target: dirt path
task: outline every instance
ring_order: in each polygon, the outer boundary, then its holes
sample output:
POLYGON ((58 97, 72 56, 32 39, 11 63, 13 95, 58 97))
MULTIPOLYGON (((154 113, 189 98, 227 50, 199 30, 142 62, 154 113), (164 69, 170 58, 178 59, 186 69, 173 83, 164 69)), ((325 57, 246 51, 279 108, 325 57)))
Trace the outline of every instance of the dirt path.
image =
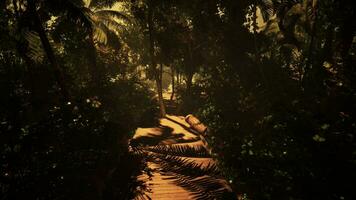
POLYGON ((137 145, 146 151, 148 156, 147 164, 149 173, 145 173, 137 178, 147 183, 148 189, 142 199, 166 200, 213 199, 226 199, 227 195, 232 193, 226 181, 220 176, 214 161, 206 150, 202 142, 198 133, 191 129, 189 125, 182 116, 177 116, 167 115, 167 117, 161 119, 158 127, 150 128, 138 128, 132 140, 137 145))

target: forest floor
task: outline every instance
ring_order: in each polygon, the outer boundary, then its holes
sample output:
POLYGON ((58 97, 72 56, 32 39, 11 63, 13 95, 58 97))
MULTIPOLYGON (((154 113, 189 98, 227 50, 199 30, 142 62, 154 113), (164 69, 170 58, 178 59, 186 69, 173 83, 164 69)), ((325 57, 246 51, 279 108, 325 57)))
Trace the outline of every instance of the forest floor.
MULTIPOLYGON (((148 128, 138 128, 132 140, 148 149, 159 146, 178 147, 178 146, 191 147, 198 149, 202 147, 205 148, 202 140, 198 133, 192 129, 183 116, 168 115, 164 118, 160 118, 158 127, 148 128)), ((154 160, 147 160, 147 165, 150 172, 139 176, 138 179, 146 183, 148 189, 144 196, 148 197, 154 200, 170 200, 174 197, 174 200, 184 200, 195 199, 202 194, 194 188, 177 180, 177 166, 168 164, 170 166, 174 166, 175 172, 167 170, 167 163, 154 160)), ((204 156, 199 155, 179 156, 176 155, 172 155, 193 163, 200 167, 204 167, 215 164, 215 162, 209 154, 204 156)), ((216 178, 215 180, 219 185, 223 185, 225 189, 230 190, 226 181, 220 178, 216 178)), ((203 176, 192 177, 192 182, 204 179, 207 176, 203 175, 203 176)), ((169 156, 169 152, 163 155, 165 156, 169 156)))

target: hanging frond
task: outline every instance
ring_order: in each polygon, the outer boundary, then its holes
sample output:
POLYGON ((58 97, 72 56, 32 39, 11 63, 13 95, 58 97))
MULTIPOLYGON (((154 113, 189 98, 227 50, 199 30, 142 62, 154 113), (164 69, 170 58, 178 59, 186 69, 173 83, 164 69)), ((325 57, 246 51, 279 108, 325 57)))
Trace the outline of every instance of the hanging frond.
POLYGON ((89 0, 91 1, 87 3, 89 3, 88 6, 92 8, 97 8, 110 7, 114 5, 114 3, 116 3, 119 1, 117 0, 104 0, 106 1, 100 0, 89 0))
POLYGON ((27 40, 28 44, 28 50, 27 55, 34 61, 40 63, 38 62, 42 62, 45 56, 45 53, 43 49, 41 41, 39 36, 36 32, 30 31, 24 31, 23 34, 24 38, 27 40))
POLYGON ((90 9, 86 7, 82 7, 81 9, 82 13, 84 13, 87 20, 90 21, 91 25, 93 24, 95 20, 94 21, 95 17, 95 12, 94 12, 90 9))
POLYGON ((270 19, 275 13, 275 7, 272 0, 260 0, 258 4, 258 5, 260 8, 262 15, 264 21, 268 21, 268 19, 270 19))
POLYGON ((97 26, 95 26, 94 29, 94 37, 95 41, 96 41, 103 44, 107 44, 107 35, 105 31, 99 27, 97 26))
POLYGON ((84 28, 89 29, 91 28, 91 22, 89 17, 88 19, 88 12, 91 10, 84 7, 84 4, 82 0, 50 0, 49 2, 48 0, 46 5, 50 7, 52 11, 57 12, 64 13, 67 19, 68 20, 73 22, 77 24, 81 24, 84 28))
MULTIPOLYGON (((79 24, 86 28, 89 33, 93 35, 93 39, 97 42, 106 45, 110 39, 115 39, 108 36, 110 35, 118 37, 121 30, 125 29, 125 26, 121 22, 125 21, 129 21, 129 17, 122 13, 118 11, 106 9, 99 9, 108 6, 118 1, 106 1, 106 2, 90 0, 85 1, 81 1, 81 3, 76 3, 69 0, 63 0, 63 2, 66 6, 66 12, 69 20, 73 21, 77 24, 79 24)), ((53 0, 51 3, 52 7, 64 7, 60 4, 60 0, 53 0)))
POLYGON ((117 44, 114 42, 118 40, 116 39, 119 38, 119 31, 121 31, 123 26, 114 21, 113 21, 109 19, 105 19, 105 21, 103 20, 96 20, 93 25, 93 32, 95 41, 106 45, 109 40, 112 42, 110 43, 117 44))
POLYGON ((96 22, 98 26, 103 25, 105 25, 108 29, 112 31, 116 31, 118 32, 123 29, 125 29, 125 26, 122 24, 110 18, 101 16, 98 16, 96 20, 96 22))

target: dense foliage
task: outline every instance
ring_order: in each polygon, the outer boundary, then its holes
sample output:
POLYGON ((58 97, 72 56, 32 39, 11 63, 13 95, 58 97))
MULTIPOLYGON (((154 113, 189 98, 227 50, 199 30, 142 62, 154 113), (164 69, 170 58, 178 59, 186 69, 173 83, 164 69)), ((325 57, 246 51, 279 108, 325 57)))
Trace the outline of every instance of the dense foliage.
POLYGON ((161 116, 165 115, 164 85, 169 85, 171 93, 168 112, 181 114, 195 113, 209 126, 207 137, 224 175, 241 198, 250 199, 355 199, 356 195, 352 186, 356 185, 356 147, 355 138, 356 124, 355 11, 352 0, 252 0, 248 1, 238 0, 126 0, 87 1, 75 0, 1 0, 0 5, 0 144, 1 151, 0 174, 1 199, 75 199, 132 198, 137 183, 132 176, 139 172, 140 160, 127 152, 128 141, 136 127, 151 124, 159 107, 161 116), (157 92, 157 97, 152 94, 152 86, 157 92))
MULTIPOLYGON (((81 3, 73 1, 12 1, 1 1, 0 24, 0 92, 0 199, 131 199, 136 186, 135 174, 139 173, 139 160, 128 152, 128 140, 137 126, 152 124, 156 115, 156 105, 149 90, 135 75, 126 75, 130 70, 127 61, 120 58, 128 55, 117 40, 117 36, 108 37, 112 34, 102 26, 106 24, 110 28, 110 23, 104 23, 96 27, 83 16, 91 14, 81 3), (107 45, 103 46, 100 34, 92 38, 92 32, 100 28, 104 29, 108 35, 107 45), (30 6, 31 2, 35 4, 38 13, 31 13, 30 6), (40 36, 41 32, 38 28, 38 20, 42 21, 41 25, 45 34, 40 36), (44 45, 46 38, 49 46, 44 45)), ((108 14, 121 14, 113 12, 108 14)), ((110 20, 108 15, 106 20, 110 20)))
POLYGON ((356 197, 352 187, 355 183, 355 112, 355 56, 354 52, 355 23, 349 20, 355 16, 350 1, 297 1, 279 4, 273 1, 275 7, 276 17, 271 17, 262 31, 256 24, 250 34, 229 24, 235 14, 228 11, 241 7, 240 3, 229 3, 226 7, 225 20, 216 25, 226 28, 209 30, 213 33, 223 35, 218 38, 223 54, 218 54, 218 63, 204 67, 203 79, 196 83, 201 85, 206 96, 205 105, 200 110, 200 114, 208 124, 210 131, 210 142, 215 148, 217 156, 226 170, 226 174, 232 182, 236 190, 253 199, 352 199, 356 197))

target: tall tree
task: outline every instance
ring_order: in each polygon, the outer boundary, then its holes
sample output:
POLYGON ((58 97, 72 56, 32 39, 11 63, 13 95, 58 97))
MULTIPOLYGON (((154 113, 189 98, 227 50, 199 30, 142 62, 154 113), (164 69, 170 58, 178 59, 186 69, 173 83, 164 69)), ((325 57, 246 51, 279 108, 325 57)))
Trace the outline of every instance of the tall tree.
POLYGON ((37 7, 36 0, 28 0, 27 3, 27 8, 29 12, 35 28, 41 40, 42 45, 46 53, 47 57, 53 68, 55 75, 56 79, 61 90, 62 95, 65 100, 69 102, 69 94, 67 88, 65 84, 64 77, 61 69, 56 58, 47 36, 41 20, 37 12, 37 7))
POLYGON ((151 62, 151 69, 154 75, 158 97, 159 104, 161 117, 165 117, 166 113, 163 96, 162 81, 162 75, 163 69, 161 64, 159 69, 157 69, 157 65, 155 53, 155 47, 154 26, 154 5, 150 4, 152 2, 148 3, 148 13, 147 15, 148 23, 149 45, 149 50, 151 62))

